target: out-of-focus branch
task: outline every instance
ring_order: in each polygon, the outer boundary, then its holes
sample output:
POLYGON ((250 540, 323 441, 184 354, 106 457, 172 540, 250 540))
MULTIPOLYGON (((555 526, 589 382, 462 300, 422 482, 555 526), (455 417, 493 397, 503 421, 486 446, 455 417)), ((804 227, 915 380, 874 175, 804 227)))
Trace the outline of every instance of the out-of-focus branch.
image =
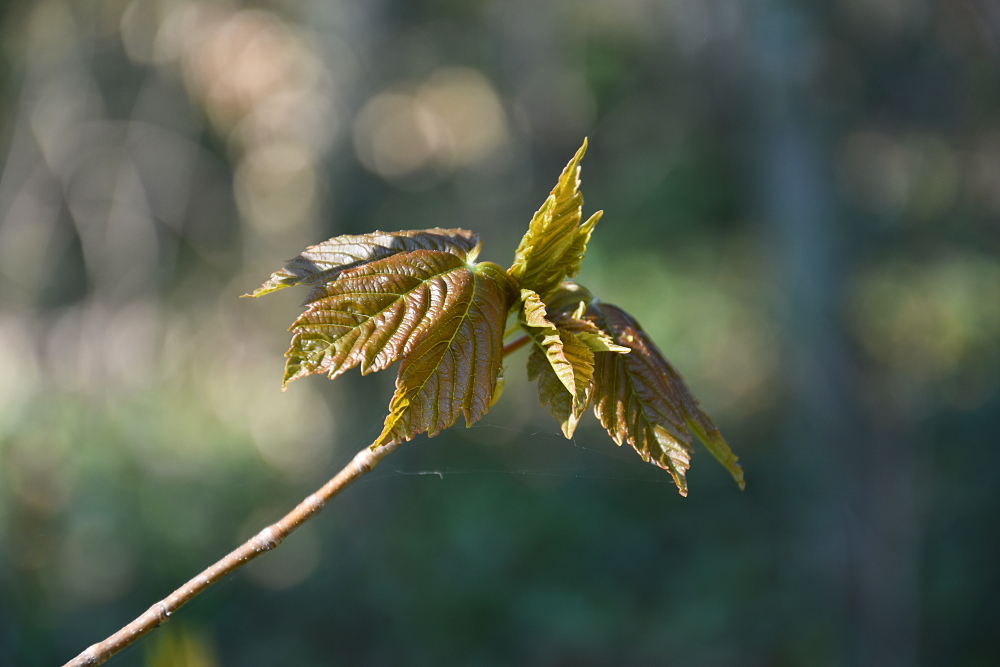
POLYGON ((303 500, 298 506, 279 521, 265 528, 239 547, 186 583, 164 599, 151 606, 146 612, 105 640, 91 646, 63 667, 85 667, 100 665, 150 631, 167 622, 176 610, 207 588, 255 558, 276 547, 292 532, 323 509, 326 503, 355 480, 373 469, 382 458, 396 449, 400 443, 380 445, 375 449, 367 447, 356 454, 352 461, 320 489, 303 500))

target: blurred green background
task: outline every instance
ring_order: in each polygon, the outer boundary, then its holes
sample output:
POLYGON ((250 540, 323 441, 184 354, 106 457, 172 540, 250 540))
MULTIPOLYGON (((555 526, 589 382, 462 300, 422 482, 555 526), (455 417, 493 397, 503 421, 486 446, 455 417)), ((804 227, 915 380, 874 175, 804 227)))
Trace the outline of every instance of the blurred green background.
POLYGON ((287 332, 305 293, 239 300, 303 247, 338 234, 441 226, 477 229, 485 239, 483 257, 507 266, 526 224, 585 135, 591 140, 582 171, 587 213, 604 209, 579 281, 637 316, 714 416, 747 470, 744 494, 702 448, 693 461, 690 499, 680 498, 666 474, 613 444, 591 416, 567 442, 524 378, 525 352, 508 359, 506 394, 481 423, 406 445, 277 550, 194 600, 172 623, 113 660, 116 666, 424 665, 979 666, 1000 664, 1000 198, 1000 6, 992 0, 468 0, 257 0, 5 0, 0 17, 0 664, 58 665, 118 628, 316 488, 379 432, 395 374, 304 379, 279 392, 287 332))

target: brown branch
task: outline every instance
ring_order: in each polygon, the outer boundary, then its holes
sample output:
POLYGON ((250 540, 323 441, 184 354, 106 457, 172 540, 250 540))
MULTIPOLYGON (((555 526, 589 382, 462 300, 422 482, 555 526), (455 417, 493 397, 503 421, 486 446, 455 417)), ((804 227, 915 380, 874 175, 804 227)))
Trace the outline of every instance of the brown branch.
POLYGON ((355 480, 373 469, 382 458, 396 449, 400 443, 390 443, 375 448, 365 447, 340 472, 317 491, 306 498, 293 510, 276 523, 265 528, 256 535, 150 608, 132 622, 105 640, 91 646, 63 667, 88 667, 102 664, 145 634, 168 621, 172 614, 183 605, 204 590, 255 558, 276 547, 292 532, 323 509, 327 502, 355 480))
POLYGON ((510 343, 504 347, 502 356, 505 357, 529 343, 532 339, 526 335, 510 343))

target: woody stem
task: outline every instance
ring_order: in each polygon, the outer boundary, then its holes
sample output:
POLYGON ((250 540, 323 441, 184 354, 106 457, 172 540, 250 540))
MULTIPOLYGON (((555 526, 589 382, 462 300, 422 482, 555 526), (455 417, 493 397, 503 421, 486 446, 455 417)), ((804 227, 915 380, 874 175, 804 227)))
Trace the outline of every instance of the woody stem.
POLYGON ((400 443, 388 443, 375 448, 365 447, 335 476, 317 491, 306 498, 294 509, 279 521, 265 528, 256 535, 177 589, 167 597, 151 606, 146 612, 105 640, 91 646, 63 667, 89 667, 101 664, 148 632, 165 623, 177 609, 210 586, 257 557, 276 547, 292 532, 323 509, 327 502, 354 481, 374 468, 382 458, 396 449, 400 443))
POLYGON ((525 335, 510 343, 503 348, 502 356, 505 357, 523 347, 531 341, 530 336, 525 335))

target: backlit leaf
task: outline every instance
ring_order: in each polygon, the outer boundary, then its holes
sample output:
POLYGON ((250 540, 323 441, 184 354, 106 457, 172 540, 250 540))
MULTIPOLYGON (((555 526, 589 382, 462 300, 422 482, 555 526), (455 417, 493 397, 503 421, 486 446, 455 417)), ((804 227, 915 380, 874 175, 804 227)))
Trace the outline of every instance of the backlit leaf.
MULTIPOLYGON (((548 407, 551 414, 559 421, 562 432, 567 438, 571 438, 586 406, 580 408, 579 403, 574 407, 574 397, 565 387, 554 371, 545 355, 536 345, 530 352, 527 366, 529 382, 538 379, 538 390, 540 405, 548 407)), ((591 367, 591 385, 593 383, 591 367)))
POLYGON ((564 312, 551 317, 551 322, 562 332, 572 333, 585 345, 594 352, 605 352, 628 353, 631 349, 617 344, 611 336, 589 320, 582 319, 584 311, 582 310, 572 314, 564 312))
POLYGON ((729 471, 742 489, 745 485, 743 474, 736 457, 709 416, 703 411, 677 371, 667 360, 634 318, 616 306, 595 302, 588 307, 587 316, 610 335, 615 342, 630 349, 630 354, 595 352, 595 380, 594 403, 595 414, 618 445, 628 441, 645 460, 653 462, 671 473, 682 495, 687 495, 686 473, 690 465, 692 431, 699 437, 710 451, 729 471))
POLYGON ((564 434, 568 439, 572 436, 580 417, 589 403, 593 384, 594 352, 572 331, 561 329, 547 319, 545 306, 534 291, 521 289, 523 327, 534 343, 528 364, 529 381, 538 379, 539 397, 542 405, 548 405, 552 413, 560 422, 564 434))
POLYGON ((581 309, 585 311, 587 307, 595 298, 587 288, 571 280, 564 280, 558 287, 547 295, 545 302, 548 309, 553 313, 572 312, 579 313, 581 309))
POLYGON ((521 290, 522 303, 520 316, 523 328, 534 344, 528 359, 528 381, 538 380, 539 403, 547 407, 559 422, 565 437, 571 438, 582 414, 588 406, 593 389, 594 351, 629 352, 628 348, 615 344, 611 337, 591 322, 577 318, 577 313, 557 312, 554 316, 547 314, 547 308, 536 293, 530 290, 521 290))
POLYGON ((543 205, 535 214, 517 249, 514 262, 508 272, 522 288, 532 290, 544 298, 557 287, 564 278, 574 276, 579 272, 586 247, 593 229, 604 212, 599 211, 581 224, 583 197, 579 190, 580 163, 587 148, 586 140, 562 173, 557 184, 543 205))
MULTIPOLYGON (((311 246, 298 256, 288 261, 283 268, 276 272, 259 288, 247 296, 257 297, 295 284, 318 285, 337 279, 342 272, 400 253, 418 250, 432 250, 451 253, 469 262, 473 262, 478 254, 481 242, 477 234, 463 229, 433 229, 392 232, 375 232, 363 235, 347 235, 335 237, 317 245, 311 246)), ((307 300, 312 301, 320 295, 317 288, 307 300)))
MULTIPOLYGON (((504 326, 507 314, 515 298, 513 287, 504 271, 494 263, 484 262, 471 267, 460 267, 437 273, 433 279, 427 279, 427 288, 432 304, 426 317, 428 323, 415 345, 407 349, 396 382, 396 389, 383 430, 373 446, 410 439, 425 431, 432 436, 455 423, 460 415, 464 415, 467 426, 478 420, 490 407, 501 371, 504 326)), ((446 253, 435 253, 443 266, 449 263, 441 258, 446 253)))
MULTIPOLYGON (((433 332, 440 332, 445 319, 455 317, 455 310, 478 294, 478 298, 495 298, 499 302, 489 307, 507 308, 514 299, 504 290, 512 290, 507 277, 497 278, 487 262, 471 268, 458 254, 435 250, 415 250, 378 260, 340 273, 338 279, 316 288, 317 296, 292 326, 293 338, 287 357, 284 384, 309 374, 326 373, 332 378, 359 364, 363 374, 381 370, 407 355, 412 356, 419 344, 433 332), (479 282, 502 283, 493 297, 479 282)), ((503 321, 497 335, 502 336, 503 321)), ((478 310, 486 304, 477 304, 478 310)))

